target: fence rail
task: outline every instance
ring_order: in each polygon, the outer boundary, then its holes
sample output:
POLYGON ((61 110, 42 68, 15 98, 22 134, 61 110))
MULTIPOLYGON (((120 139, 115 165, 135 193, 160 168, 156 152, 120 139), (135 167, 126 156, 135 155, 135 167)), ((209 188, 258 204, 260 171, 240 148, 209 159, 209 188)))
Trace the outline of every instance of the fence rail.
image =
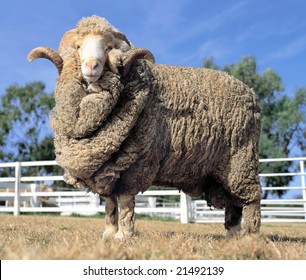
MULTIPOLYGON (((64 214, 78 213, 87 214, 105 213, 105 206, 97 195, 83 191, 40 191, 38 182, 54 181, 63 181, 63 176, 22 176, 23 168, 32 167, 52 166, 57 165, 56 161, 37 161, 35 162, 22 162, 0 163, 0 168, 13 168, 15 177, 0 177, 0 201, 5 202, 0 207, 0 212, 13 213, 18 216, 21 212, 60 212, 64 214), (42 199, 46 199, 48 203, 53 203, 53 207, 47 206, 43 207, 42 199)), ((149 190, 136 196, 136 213, 146 213, 150 215, 162 215, 165 217, 180 218, 182 223, 186 223, 190 221, 199 222, 224 222, 224 211, 210 208, 204 200, 193 200, 184 194, 176 190, 149 190), (172 201, 166 201, 165 197, 178 197, 172 201)), ((297 185, 293 186, 264 187, 262 191, 269 190, 282 190, 299 191, 301 198, 293 199, 264 199, 261 201, 262 209, 262 221, 284 222, 306 222, 306 200, 305 167, 304 163, 306 158, 295 158, 261 159, 260 164, 288 161, 295 162, 298 170, 293 170, 287 173, 266 173, 260 174, 261 178, 269 177, 292 176, 297 185)))

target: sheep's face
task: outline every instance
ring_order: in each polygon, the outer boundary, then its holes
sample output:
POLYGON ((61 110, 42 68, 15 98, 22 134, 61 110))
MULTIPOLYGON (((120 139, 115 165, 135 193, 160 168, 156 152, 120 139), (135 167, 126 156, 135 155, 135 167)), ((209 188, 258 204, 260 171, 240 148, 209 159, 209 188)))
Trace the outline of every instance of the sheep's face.
POLYGON ((103 73, 107 59, 108 53, 113 47, 109 38, 99 35, 91 34, 75 42, 75 47, 78 51, 80 57, 81 65, 81 69, 83 77, 88 83, 96 82, 100 78, 103 73))

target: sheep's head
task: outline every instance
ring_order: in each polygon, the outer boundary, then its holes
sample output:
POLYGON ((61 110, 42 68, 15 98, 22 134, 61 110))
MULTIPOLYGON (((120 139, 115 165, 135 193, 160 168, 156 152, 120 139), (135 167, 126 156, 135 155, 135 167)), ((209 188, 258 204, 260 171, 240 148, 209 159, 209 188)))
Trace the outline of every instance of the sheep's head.
POLYGON ((125 75, 128 71, 132 60, 142 58, 148 59, 154 62, 154 57, 150 52, 144 49, 138 49, 136 57, 134 52, 132 53, 133 59, 125 59, 129 67, 125 68, 125 64, 122 58, 124 53, 128 53, 132 47, 124 34, 110 24, 105 19, 95 16, 91 17, 82 19, 78 24, 76 28, 68 31, 64 35, 60 43, 58 53, 51 49, 46 47, 39 47, 31 51, 28 56, 28 60, 31 61, 37 58, 46 58, 52 61, 56 66, 60 75, 65 58, 68 57, 72 50, 77 50, 81 64, 81 70, 83 78, 89 83, 97 81, 101 76, 106 67, 115 73, 119 73, 118 68, 122 67, 125 75))
POLYGON ((75 42, 75 47, 79 54, 81 65, 81 69, 82 75, 86 81, 90 82, 94 82, 98 80, 102 74, 107 60, 107 56, 109 51, 113 46, 107 44, 103 39, 103 36, 97 35, 92 34, 80 39, 75 42))
POLYGON ((105 68, 109 68, 113 73, 118 73, 118 67, 121 66, 121 54, 130 48, 128 44, 120 41, 111 34, 107 33, 105 34, 90 34, 83 36, 79 39, 74 42, 74 46, 78 53, 80 58, 81 66, 81 70, 83 78, 88 82, 96 82, 101 76, 105 68))

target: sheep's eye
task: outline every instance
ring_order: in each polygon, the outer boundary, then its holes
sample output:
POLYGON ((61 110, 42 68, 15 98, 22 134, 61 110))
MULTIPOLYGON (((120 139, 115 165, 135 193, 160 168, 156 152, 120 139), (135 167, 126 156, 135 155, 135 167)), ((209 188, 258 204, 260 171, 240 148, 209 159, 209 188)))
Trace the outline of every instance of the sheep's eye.
POLYGON ((112 46, 108 46, 106 49, 107 52, 111 51, 113 48, 112 46))
POLYGON ((80 45, 78 44, 75 45, 76 50, 79 50, 80 49, 80 45))

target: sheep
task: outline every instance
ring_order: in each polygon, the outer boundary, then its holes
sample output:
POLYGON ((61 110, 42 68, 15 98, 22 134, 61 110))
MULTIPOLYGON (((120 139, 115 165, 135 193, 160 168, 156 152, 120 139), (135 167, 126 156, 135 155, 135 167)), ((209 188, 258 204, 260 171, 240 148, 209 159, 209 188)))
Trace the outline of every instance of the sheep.
MULTIPOLYGON (((134 211, 135 195, 148 189, 152 184, 157 185, 174 187, 192 196, 204 195, 209 205, 219 208, 225 208, 225 227, 228 236, 244 233, 258 233, 260 228, 260 206, 261 188, 258 173, 258 151, 260 131, 260 110, 254 91, 238 80, 223 71, 154 64, 143 55, 136 56, 134 48, 120 55, 124 65, 120 74, 112 77, 120 86, 116 100, 108 99, 103 108, 104 112, 103 119, 94 129, 85 129, 81 137, 70 130, 62 130, 64 120, 76 130, 78 118, 73 116, 73 111, 77 116, 83 100, 92 94, 86 95, 82 86, 77 50, 71 51, 67 57, 58 80, 56 88, 56 105, 50 118, 55 135, 56 162, 66 170, 65 178, 67 182, 79 187, 86 187, 91 191, 106 197, 106 210, 104 238, 114 235, 118 239, 132 236, 134 232, 135 215, 134 211), (244 218, 243 231, 241 225, 242 215, 244 218), (121 205, 118 212, 118 200, 121 205)), ((88 110, 87 115, 97 114, 88 110)))

